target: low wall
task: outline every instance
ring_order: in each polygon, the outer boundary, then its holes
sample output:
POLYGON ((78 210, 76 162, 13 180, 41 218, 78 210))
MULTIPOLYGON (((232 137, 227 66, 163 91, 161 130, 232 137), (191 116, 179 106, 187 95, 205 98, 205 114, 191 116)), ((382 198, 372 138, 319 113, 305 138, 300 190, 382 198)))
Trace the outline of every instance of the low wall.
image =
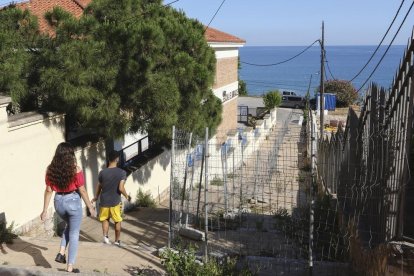
MULTIPOLYGON (((228 174, 232 174, 234 169, 239 168, 243 162, 246 162, 252 154, 255 154, 260 149, 260 145, 265 141, 273 130, 276 124, 277 109, 272 109, 269 114, 264 117, 264 120, 258 120, 256 123, 256 128, 246 127, 243 129, 223 129, 215 135, 209 140, 209 181, 216 179, 224 180, 224 173, 228 174), (229 149, 226 160, 223 159, 222 152, 222 146, 224 141, 229 149), (244 139, 241 140, 239 136, 240 136, 244 139)), ((184 179, 184 170, 187 151, 184 150, 180 152, 176 152, 177 155, 176 160, 178 160, 176 166, 180 168, 175 170, 175 177, 179 179, 184 179)), ((198 162, 195 168, 195 175, 199 175, 201 170, 201 162, 198 162)), ((194 152, 196 148, 192 148, 190 152, 194 152)), ((183 147, 183 145, 179 145, 178 148, 183 147)))
POLYGON ((0 106, 0 113, 3 119, 0 122, 0 165, 1 169, 0 180, 1 191, 0 196, 0 212, 5 212, 5 217, 8 223, 13 221, 16 227, 20 227, 39 216, 43 207, 43 199, 45 184, 45 171, 58 144, 64 141, 64 116, 55 114, 44 115, 33 113, 26 113, 10 117, 7 121, 6 106, 11 100, 3 98, 4 104, 0 106))
MULTIPOLYGON (((6 111, 6 107, 11 101, 10 97, 0 96, 0 167, 2 168, 0 176, 0 214, 4 215, 9 225, 12 221, 18 233, 32 235, 42 234, 53 235, 57 219, 54 213, 53 198, 50 203, 48 215, 49 219, 45 224, 41 223, 39 216, 42 210, 45 185, 45 171, 51 160, 58 144, 65 141, 65 117, 61 114, 52 114, 24 113, 8 117, 6 111)), ((167 195, 166 191, 169 187, 170 169, 170 151, 166 150, 130 175, 126 182, 126 190, 134 200, 139 189, 150 194, 158 201, 162 200, 167 195)), ((98 142, 76 149, 77 164, 83 169, 86 182, 85 186, 91 199, 95 195, 99 171, 105 167, 105 142, 98 142)))

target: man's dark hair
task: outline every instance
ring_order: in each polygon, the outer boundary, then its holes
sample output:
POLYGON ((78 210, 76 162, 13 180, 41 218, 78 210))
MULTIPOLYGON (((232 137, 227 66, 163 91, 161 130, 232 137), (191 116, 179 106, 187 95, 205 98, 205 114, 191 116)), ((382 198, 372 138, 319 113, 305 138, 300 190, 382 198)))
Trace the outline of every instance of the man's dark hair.
POLYGON ((108 157, 108 161, 111 162, 115 161, 117 157, 118 159, 119 155, 119 152, 114 150, 113 150, 109 152, 108 157))

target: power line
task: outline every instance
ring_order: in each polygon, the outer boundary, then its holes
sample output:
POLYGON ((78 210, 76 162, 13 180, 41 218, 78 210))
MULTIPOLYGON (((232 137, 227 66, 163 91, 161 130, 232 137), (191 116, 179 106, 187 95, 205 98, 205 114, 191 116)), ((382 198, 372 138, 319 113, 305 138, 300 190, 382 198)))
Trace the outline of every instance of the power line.
POLYGON ((241 61, 241 63, 248 65, 254 66, 265 67, 270 66, 274 66, 282 64, 290 61, 294 59, 302 54, 312 47, 315 43, 319 42, 319 38, 318 40, 315 40, 312 44, 308 46, 303 50, 297 54, 290 58, 279 62, 268 64, 258 64, 241 61))
MULTIPOLYGON (((333 74, 330 68, 328 60, 326 57, 327 56, 326 54, 326 50, 324 50, 325 58, 325 62, 327 66, 328 70, 328 72, 329 72, 332 79, 335 80, 336 80, 336 79, 333 74)), ((326 69, 325 71, 325 76, 326 74, 326 69)))
POLYGON ((414 1, 413 1, 404 18, 395 34, 392 39, 390 43, 384 53, 371 73, 362 85, 358 90, 357 92, 359 92, 365 85, 370 79, 376 71, 379 66, 389 50, 398 34, 406 20, 411 10, 414 5, 414 1))
POLYGON ((204 34, 208 28, 218 13, 225 2, 227 0, 223 0, 219 7, 218 8, 208 24, 207 25, 204 31, 204 34))
POLYGON ((363 67, 360 70, 350 81, 351 82, 360 75, 363 71, 368 65, 371 61, 379 49, 389 32, 399 14, 400 11, 405 1, 406 0, 402 0, 402 1, 393 19, 385 33, 382 38, 375 50, 370 57, 363 67))
POLYGON ((336 79, 332 73, 331 68, 330 70, 329 62, 326 60, 325 62, 327 66, 328 70, 328 71, 330 75, 333 80, 337 80, 336 79))
MULTIPOLYGON (((324 78, 325 82, 328 81, 328 75, 326 71, 326 66, 324 66, 324 78)), ((327 64, 326 60, 325 63, 327 64)))

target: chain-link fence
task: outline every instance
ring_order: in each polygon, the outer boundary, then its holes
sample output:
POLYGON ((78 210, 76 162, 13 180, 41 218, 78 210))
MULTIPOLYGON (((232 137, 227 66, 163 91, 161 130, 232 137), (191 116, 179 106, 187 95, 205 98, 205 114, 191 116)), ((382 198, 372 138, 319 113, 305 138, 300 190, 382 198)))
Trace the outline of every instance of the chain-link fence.
MULTIPOLYGON (((310 136, 303 118, 303 112, 299 110, 280 109, 282 119, 270 118, 268 123, 254 129, 248 127, 220 132, 209 138, 208 129, 205 137, 197 137, 188 132, 175 130, 173 137, 173 145, 171 193, 171 225, 170 240, 173 247, 178 239, 182 242, 191 240, 199 246, 200 254, 204 256, 236 256, 253 270, 260 270, 261 274, 275 275, 275 271, 291 275, 303 273, 309 269, 309 258, 311 254, 320 273, 327 275, 336 271, 341 274, 343 267, 322 262, 335 260, 329 245, 332 240, 330 233, 332 221, 327 221, 334 212, 326 215, 317 210, 314 215, 316 250, 309 251, 310 211, 312 173, 310 159, 310 136)), ((330 208, 317 202, 315 208, 330 208)))

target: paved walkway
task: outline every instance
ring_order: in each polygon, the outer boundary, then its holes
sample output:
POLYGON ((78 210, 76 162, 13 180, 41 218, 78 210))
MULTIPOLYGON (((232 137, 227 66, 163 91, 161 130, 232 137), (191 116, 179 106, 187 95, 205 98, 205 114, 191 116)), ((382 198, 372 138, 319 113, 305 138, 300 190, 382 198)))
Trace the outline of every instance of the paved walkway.
MULTIPOLYGON (((121 238, 124 245, 121 249, 114 245, 106 245, 102 243, 102 233, 100 221, 90 218, 84 218, 82 225, 80 242, 77 261, 75 267, 80 269, 82 275, 165 275, 160 259, 155 254, 157 249, 166 245, 168 234, 168 210, 160 208, 161 209, 139 209, 129 212, 125 216, 121 238)), ((54 261, 59 246, 60 238, 56 237, 51 238, 41 237, 20 237, 11 245, 4 244, 0 246, 0 275, 68 275, 64 272, 65 266, 54 261)), ((111 224, 110 233, 110 238, 113 242, 114 231, 111 224)))

